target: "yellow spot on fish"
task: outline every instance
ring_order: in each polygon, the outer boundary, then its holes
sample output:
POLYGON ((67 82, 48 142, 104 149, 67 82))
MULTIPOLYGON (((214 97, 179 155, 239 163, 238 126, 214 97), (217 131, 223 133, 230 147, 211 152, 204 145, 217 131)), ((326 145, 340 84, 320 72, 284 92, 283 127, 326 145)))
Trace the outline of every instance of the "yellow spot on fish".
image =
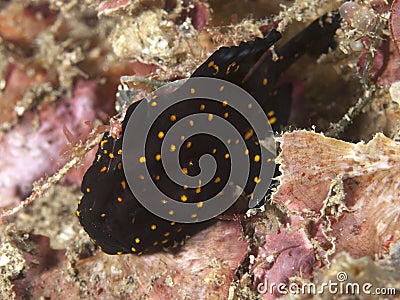
POLYGON ((261 180, 256 176, 255 178, 254 176, 254 181, 255 183, 259 183, 261 180))
POLYGON ((231 63, 227 68, 226 73, 228 76, 229 74, 230 73, 232 68, 236 66, 235 70, 233 71, 236 72, 237 72, 239 68, 239 64, 238 66, 236 62, 231 63))
POLYGON ((103 213, 99 216, 104 217, 107 215, 104 213, 103 213))
POLYGON ((158 134, 158 138, 161 139, 164 137, 164 132, 162 131, 161 130, 158 134))
POLYGON ((87 194, 88 193, 91 191, 90 187, 87 187, 86 190, 87 194))
POLYGON ((155 101, 151 102, 151 106, 154 107, 158 106, 157 105, 157 103, 158 102, 155 101))
POLYGON ((212 121, 213 119, 213 114, 209 114, 208 117, 208 121, 212 121))
POLYGON ((198 202, 197 205, 198 209, 199 208, 203 207, 203 202, 198 202))
POLYGON ((261 161, 260 160, 260 155, 255 155, 254 157, 254 161, 257 162, 261 161))
POLYGON ((275 117, 273 117, 269 119, 269 123, 272 125, 276 123, 277 122, 277 118, 275 117))
POLYGON ((266 78, 264 78, 262 83, 265 87, 267 85, 268 81, 268 79, 266 78))
POLYGON ((139 158, 139 162, 141 163, 145 163, 146 162, 146 158, 147 157, 143 156, 139 158))
POLYGON ((191 88, 190 91, 191 94, 195 94, 195 89, 193 88, 191 88))
POLYGON ((151 225, 151 230, 156 230, 157 226, 154 224, 151 225))
POLYGON ((182 202, 186 202, 187 200, 187 196, 186 195, 182 195, 181 198, 181 199, 182 202))
POLYGON ((221 179, 220 177, 216 177, 216 180, 215 178, 214 183, 218 183, 222 180, 221 179))
POLYGON ((161 160, 161 155, 159 154, 158 153, 155 157, 156 160, 159 161, 161 160))
POLYGON ((140 238, 138 237, 135 238, 135 243, 139 244, 140 242, 140 238))
POLYGON ((230 157, 229 153, 227 153, 224 155, 225 159, 228 159, 230 157))
POLYGON ((211 67, 213 67, 215 71, 213 74, 213 75, 217 75, 219 71, 219 66, 214 63, 216 62, 212 61, 208 64, 209 69, 211 67))
POLYGON ((176 121, 177 118, 176 115, 172 115, 171 114, 170 119, 172 122, 176 121))
POLYGON ((176 146, 173 144, 171 144, 170 147, 170 152, 174 152, 176 150, 176 146))
POLYGON ((118 197, 117 200, 118 202, 122 202, 124 200, 120 197, 118 197))
POLYGON ((100 143, 100 147, 103 148, 104 146, 108 141, 109 140, 102 140, 100 143))
POLYGON ((126 189, 126 182, 125 181, 121 181, 121 185, 123 189, 126 189))
POLYGON ((104 165, 100 171, 102 173, 106 172, 107 171, 107 167, 105 166, 104 165))
POLYGON ((190 149, 192 145, 193 144, 189 141, 188 143, 187 141, 186 148, 189 149, 190 149))
POLYGON ((247 140, 250 139, 253 135, 254 133, 253 129, 249 129, 246 133, 244 137, 246 141, 247 140))

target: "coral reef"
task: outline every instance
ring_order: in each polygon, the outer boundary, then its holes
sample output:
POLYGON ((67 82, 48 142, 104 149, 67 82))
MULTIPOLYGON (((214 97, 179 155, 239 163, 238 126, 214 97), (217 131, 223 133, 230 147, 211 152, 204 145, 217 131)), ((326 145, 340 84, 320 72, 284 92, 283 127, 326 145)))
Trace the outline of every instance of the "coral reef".
MULTIPOLYGON (((279 158, 281 162, 280 169, 282 173, 279 186, 272 199, 276 202, 284 205, 288 212, 320 224, 322 230, 326 230, 331 239, 336 251, 345 251, 356 258, 365 256, 376 257, 388 252, 388 247, 396 238, 399 225, 398 221, 399 215, 398 208, 400 181, 398 177, 397 160, 399 156, 400 144, 378 133, 368 144, 361 143, 353 144, 326 137, 320 134, 304 131, 296 131, 292 133, 285 133, 279 140, 281 144, 282 151, 279 158)), ((318 236, 318 231, 311 234, 318 236)))
MULTIPOLYGON (((267 284, 296 284, 300 287, 311 283, 320 286, 328 281, 365 284, 399 291, 399 168, 400 146, 399 1, 373 0, 369 1, 265 0, 244 1, 190 0, 166 1, 136 0, 35 1, 14 0, 0 3, 0 206, 2 210, 0 230, 0 291, 2 299, 52 298, 127 299, 185 299, 193 297, 200 299, 251 299, 300 298, 331 299, 334 295, 297 295, 265 290, 267 284), (245 216, 220 221, 190 238, 179 251, 154 253, 140 257, 130 255, 110 256, 96 249, 75 216, 76 202, 81 196, 79 188, 84 173, 92 160, 100 136, 106 129, 118 128, 124 108, 132 98, 145 96, 160 83, 188 77, 216 49, 261 37, 274 27, 283 33, 282 44, 316 18, 332 10, 340 11, 343 21, 336 33, 337 48, 322 56, 307 55, 293 65, 281 78, 282 83, 292 85, 293 104, 290 122, 284 133, 278 134, 280 174, 270 200, 260 208, 249 210, 245 216), (132 93, 127 99, 115 96, 123 92, 118 87, 121 77, 132 93)), ((342 291, 343 298, 355 296, 342 291)))

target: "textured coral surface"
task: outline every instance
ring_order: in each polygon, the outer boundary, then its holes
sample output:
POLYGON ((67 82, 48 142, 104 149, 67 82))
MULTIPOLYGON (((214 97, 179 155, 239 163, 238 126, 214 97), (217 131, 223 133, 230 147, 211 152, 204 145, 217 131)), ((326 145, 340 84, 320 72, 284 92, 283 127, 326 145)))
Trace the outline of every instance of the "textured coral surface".
POLYGON ((363 143, 353 144, 330 138, 312 132, 298 131, 291 133, 285 133, 280 140, 282 151, 280 156, 282 173, 280 186, 273 197, 274 201, 285 205, 288 210, 306 218, 311 217, 319 219, 326 217, 332 219, 332 233, 334 237, 337 251, 347 251, 354 257, 369 256, 373 257, 387 251, 387 247, 391 242, 399 229, 399 222, 400 178, 398 178, 398 161, 400 154, 400 144, 378 133, 368 144, 363 143), (340 187, 336 190, 331 186, 340 187))
MULTIPOLYGON (((246 299, 305 298, 305 295, 284 294, 276 290, 265 291, 266 284, 312 283, 319 284, 339 280, 338 272, 346 272, 347 282, 370 283, 375 287, 399 287, 399 174, 400 144, 399 1, 292 0, 257 0, 251 1, 187 0, 169 1, 135 0, 35 1, 13 0, 0 2, 0 192, 1 223, 0 228, 0 299, 246 299), (139 257, 132 255, 110 256, 98 250, 78 222, 75 213, 83 175, 93 160, 99 138, 104 131, 119 127, 120 113, 136 97, 140 99, 160 83, 188 77, 196 67, 221 46, 229 46, 264 35, 275 26, 284 34, 278 48, 317 17, 339 8, 343 21, 336 33, 337 47, 325 55, 306 54, 281 76, 280 83, 291 87, 293 103, 289 125, 278 136, 280 173, 276 188, 264 206, 216 223, 195 235, 174 252, 160 252, 139 257), (116 97, 121 75, 132 90, 132 98, 116 97)), ((308 298, 329 299, 336 297, 328 293, 308 298)), ((380 299, 376 294, 367 299, 380 299)), ((342 292, 344 299, 352 296, 342 292)))

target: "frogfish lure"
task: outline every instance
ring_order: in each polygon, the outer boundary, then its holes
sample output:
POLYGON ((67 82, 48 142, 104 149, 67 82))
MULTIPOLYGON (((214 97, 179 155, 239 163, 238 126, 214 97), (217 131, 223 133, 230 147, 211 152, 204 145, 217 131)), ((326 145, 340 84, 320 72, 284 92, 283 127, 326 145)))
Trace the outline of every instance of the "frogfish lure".
MULTIPOLYGON (((122 144, 127 123, 139 102, 135 102, 128 108, 119 134, 105 132, 99 144, 95 160, 84 176, 81 188, 83 196, 78 202, 77 215, 81 224, 94 242, 105 252, 109 254, 133 253, 139 255, 178 246, 189 236, 212 224, 214 219, 198 223, 180 223, 163 219, 155 215, 142 206, 129 188, 123 169, 122 152, 122 144)), ((243 42, 238 46, 220 48, 195 70, 191 77, 208 77, 226 80, 239 86, 252 95, 267 115, 273 130, 278 130, 287 124, 291 111, 291 86, 278 83, 279 76, 299 57, 306 52, 321 53, 334 46, 333 38, 336 30, 341 24, 337 13, 322 17, 312 23, 275 52, 278 59, 274 59, 270 49, 281 37, 280 33, 273 28, 264 38, 257 38, 253 41, 243 42)), ((195 99, 196 102, 185 101, 166 111, 158 122, 154 123, 149 136, 151 140, 146 146, 146 155, 142 160, 149 168, 153 181, 167 194, 178 201, 196 203, 198 210, 202 210, 202 203, 220 191, 222 186, 226 184, 230 168, 229 154, 223 144, 214 138, 196 134, 185 141, 178 154, 183 173, 194 177, 200 170, 198 158, 205 153, 211 155, 217 163, 218 168, 210 182, 197 188, 177 187, 168 177, 161 162, 160 149, 164 135, 173 124, 181 118, 195 113, 208 113, 212 122, 212 116, 217 116, 235 124, 240 134, 246 142, 250 165, 250 178, 243 192, 248 196, 260 180, 257 176, 259 171, 260 145, 249 124, 231 108, 209 100, 195 99)))

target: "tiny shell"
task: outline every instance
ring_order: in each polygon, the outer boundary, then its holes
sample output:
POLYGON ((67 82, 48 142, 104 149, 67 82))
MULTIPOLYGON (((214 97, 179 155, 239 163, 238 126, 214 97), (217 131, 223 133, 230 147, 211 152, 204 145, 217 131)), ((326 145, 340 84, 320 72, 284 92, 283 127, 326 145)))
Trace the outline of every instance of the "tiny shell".
POLYGON ((400 213, 400 177, 399 173, 400 143, 395 142, 381 134, 377 134, 370 142, 353 144, 327 137, 313 132, 301 131, 289 132, 278 139, 281 144, 282 151, 278 159, 281 164, 280 169, 282 173, 278 190, 273 196, 273 200, 286 206, 289 211, 297 213, 303 217, 320 219, 327 214, 325 210, 328 196, 332 196, 331 184, 338 180, 343 181, 343 205, 347 208, 330 217, 333 230, 331 234, 336 240, 336 251, 348 251, 353 257, 372 256, 386 252, 395 235, 395 231, 400 229, 399 217, 400 213))
POLYGON ((99 11, 99 16, 104 14, 105 15, 109 15, 114 12, 120 9, 122 9, 128 6, 131 2, 131 0, 115 0, 117 1, 112 0, 108 0, 100 3, 97 9, 98 13, 99 11))

